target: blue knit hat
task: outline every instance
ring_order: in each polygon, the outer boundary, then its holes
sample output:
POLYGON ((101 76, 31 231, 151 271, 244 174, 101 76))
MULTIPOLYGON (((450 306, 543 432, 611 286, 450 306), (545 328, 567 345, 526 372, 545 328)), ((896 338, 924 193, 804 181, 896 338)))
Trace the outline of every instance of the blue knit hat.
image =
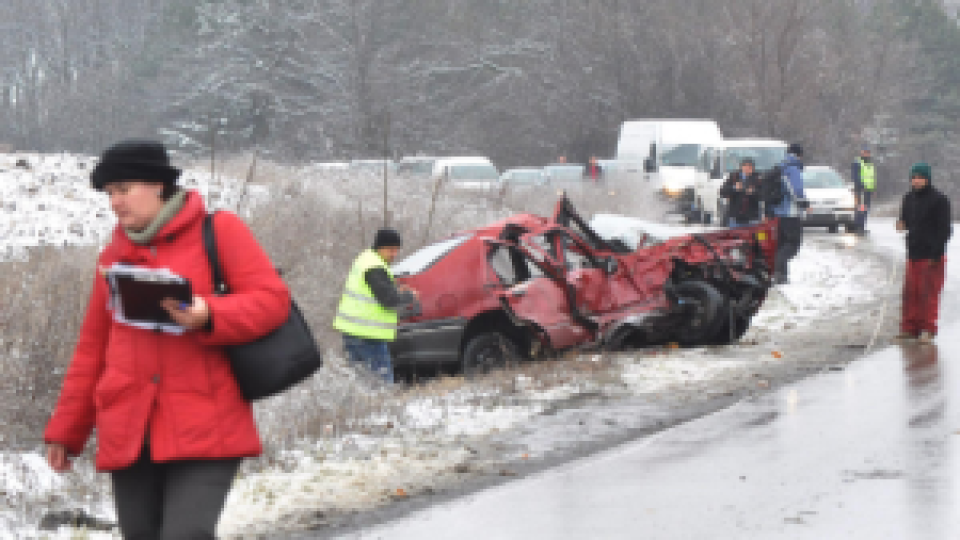
POLYGON ((918 176, 925 178, 932 183, 932 168, 929 164, 922 162, 918 162, 913 165, 910 170, 910 177, 911 179, 918 176))

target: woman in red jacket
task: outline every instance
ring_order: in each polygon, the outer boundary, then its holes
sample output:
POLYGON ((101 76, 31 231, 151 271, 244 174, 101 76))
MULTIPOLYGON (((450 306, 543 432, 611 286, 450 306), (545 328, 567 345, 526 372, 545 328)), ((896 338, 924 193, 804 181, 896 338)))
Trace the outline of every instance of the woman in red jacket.
POLYGON ((69 470, 71 457, 81 453, 94 427, 97 431, 97 469, 111 473, 120 528, 125 539, 214 538, 216 524, 242 457, 258 456, 262 450, 250 404, 243 399, 231 372, 223 347, 253 341, 280 326, 287 316, 291 305, 289 292, 249 230, 237 216, 222 211, 214 221, 220 259, 231 295, 215 296, 202 240, 202 224, 206 211, 199 192, 182 190, 175 183, 181 171, 171 166, 164 146, 150 141, 125 141, 107 150, 90 176, 93 188, 107 193, 118 223, 110 244, 102 251, 88 308, 57 406, 44 434, 49 465, 58 472, 69 470), (154 269, 165 268, 190 280, 194 296, 191 305, 166 300, 163 307, 184 331, 149 330, 125 324, 110 306, 109 284, 102 271, 116 263, 154 269))

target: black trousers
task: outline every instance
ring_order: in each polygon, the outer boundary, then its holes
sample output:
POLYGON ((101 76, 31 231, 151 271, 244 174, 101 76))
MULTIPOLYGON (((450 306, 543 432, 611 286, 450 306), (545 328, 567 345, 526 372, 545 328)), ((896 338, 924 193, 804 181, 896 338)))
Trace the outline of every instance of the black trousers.
POLYGON ((215 530, 227 496, 240 464, 241 459, 199 460, 187 460, 164 463, 153 463, 146 448, 139 459, 128 468, 112 472, 111 476, 121 534, 125 540, 207 540, 216 538, 215 530))
POLYGON ((788 269, 788 264, 790 260, 796 256, 800 249, 803 239, 803 223, 801 219, 797 217, 779 217, 778 238, 778 244, 775 259, 775 275, 785 277, 789 276, 788 269))

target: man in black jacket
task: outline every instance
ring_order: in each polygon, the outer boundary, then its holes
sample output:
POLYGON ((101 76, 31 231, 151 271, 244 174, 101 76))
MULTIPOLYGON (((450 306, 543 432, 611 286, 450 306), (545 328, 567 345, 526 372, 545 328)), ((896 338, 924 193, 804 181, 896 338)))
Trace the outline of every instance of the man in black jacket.
POLYGON ((949 199, 939 191, 932 187, 932 169, 927 163, 917 163, 911 169, 911 190, 904 197, 897 226, 898 231, 906 231, 907 263, 902 308, 901 332, 898 338, 903 339, 919 338, 923 341, 929 342, 936 336, 940 294, 944 283, 945 258, 946 246, 952 233, 951 208, 949 199))
POLYGON ((727 226, 732 228, 745 226, 757 223, 760 219, 760 177, 755 171, 755 163, 750 157, 742 159, 739 171, 731 173, 719 191, 720 197, 727 199, 727 226))

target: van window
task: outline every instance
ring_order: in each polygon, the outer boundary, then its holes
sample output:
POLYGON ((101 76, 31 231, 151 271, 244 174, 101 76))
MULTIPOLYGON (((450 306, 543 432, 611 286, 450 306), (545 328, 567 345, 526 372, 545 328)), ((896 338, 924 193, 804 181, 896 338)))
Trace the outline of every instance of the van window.
POLYGON ((701 145, 697 144, 681 144, 670 147, 662 152, 660 163, 665 166, 697 167, 701 161, 701 145))

